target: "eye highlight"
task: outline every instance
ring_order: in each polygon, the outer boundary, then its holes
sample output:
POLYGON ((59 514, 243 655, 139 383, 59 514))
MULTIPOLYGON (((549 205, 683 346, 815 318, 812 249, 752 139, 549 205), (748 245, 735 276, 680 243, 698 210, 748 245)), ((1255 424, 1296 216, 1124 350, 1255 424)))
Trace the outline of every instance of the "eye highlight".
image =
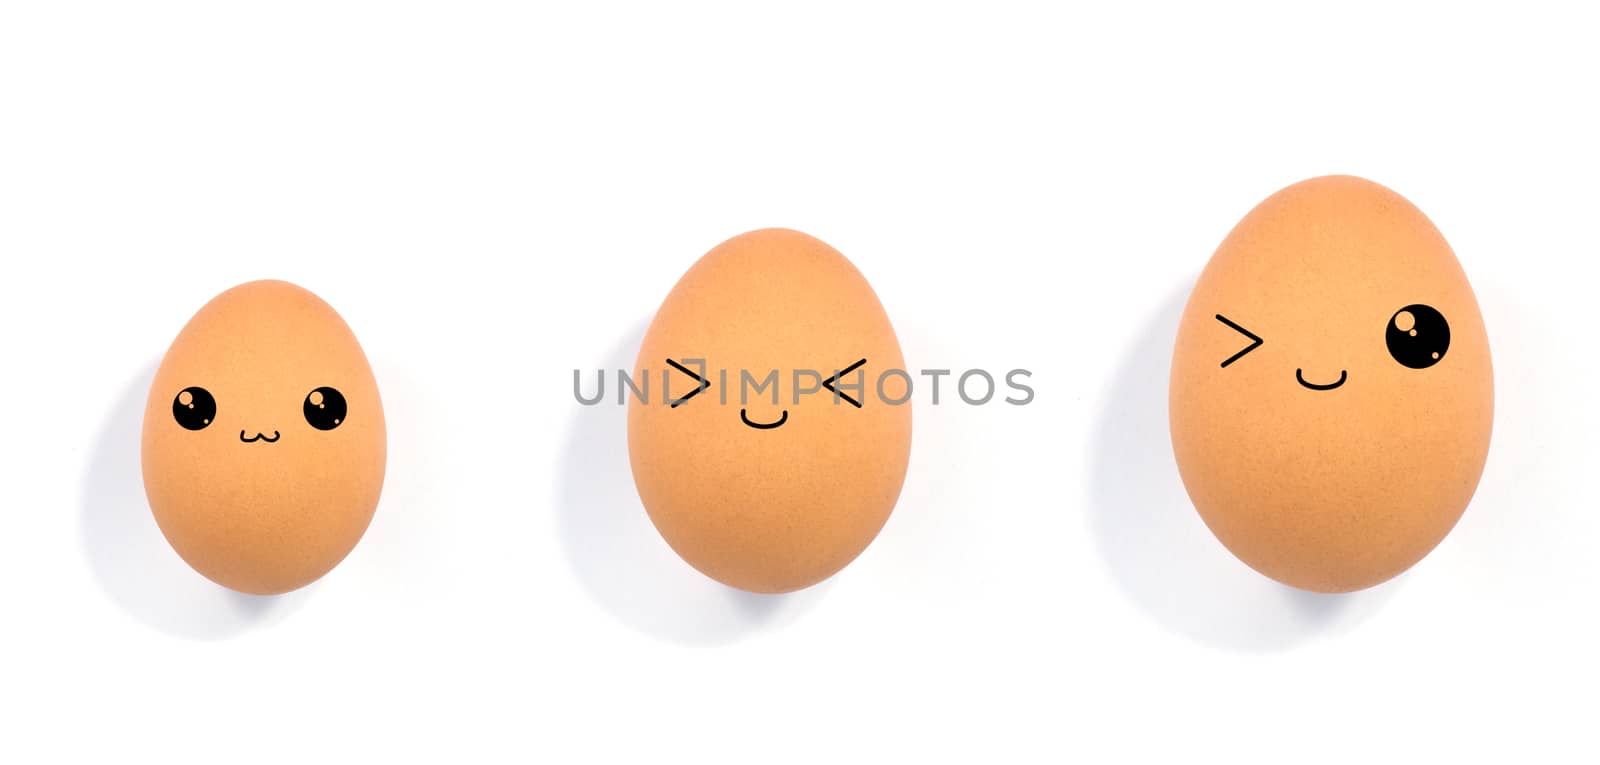
POLYGON ((688 375, 698 381, 696 389, 669 403, 671 408, 675 408, 691 399, 710 387, 709 381, 677 362, 669 358, 665 362, 672 367, 688 375))
POLYGON ((214 421, 216 414, 216 400, 205 388, 195 386, 186 388, 179 392, 173 401, 172 410, 174 418, 180 426, 191 431, 203 430, 214 421))
POLYGON ((842 376, 851 372, 862 366, 866 363, 866 359, 862 358, 839 372, 822 383, 823 387, 853 405, 858 409, 862 407, 861 403, 849 395, 835 389, 834 385, 842 376))
POLYGON ((1450 329, 1447 321, 1439 311, 1425 304, 1411 304, 1397 311, 1389 320, 1386 330, 1386 344, 1390 354, 1399 364, 1414 369, 1426 369, 1440 362, 1447 352, 1450 344, 1450 329))
POLYGON ((1243 327, 1219 314, 1214 317, 1220 322, 1251 339, 1251 344, 1228 358, 1221 363, 1221 367, 1225 368, 1264 343, 1263 339, 1243 327))
POLYGON ((322 431, 330 431, 343 424, 347 416, 347 403, 345 397, 337 389, 330 387, 319 387, 310 392, 303 403, 303 413, 306 420, 312 427, 322 431))

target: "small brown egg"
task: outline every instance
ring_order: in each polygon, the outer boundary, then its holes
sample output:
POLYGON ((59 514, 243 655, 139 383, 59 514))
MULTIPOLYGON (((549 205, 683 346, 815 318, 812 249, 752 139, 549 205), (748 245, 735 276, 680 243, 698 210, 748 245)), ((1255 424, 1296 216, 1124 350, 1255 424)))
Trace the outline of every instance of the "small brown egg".
POLYGON ((910 378, 891 372, 905 370, 900 347, 885 310, 866 280, 843 255, 817 239, 792 230, 767 229, 736 236, 705 254, 678 282, 659 309, 643 341, 632 378, 649 383, 649 397, 629 396, 628 443, 633 476, 645 509, 664 539, 684 560, 713 579, 751 592, 778 593, 807 587, 829 577, 857 557, 880 531, 897 501, 908 465, 911 437, 910 378))
POLYGON ((1463 513, 1476 487, 1487 457, 1493 416, 1493 377, 1487 336, 1474 294, 1450 246, 1425 215, 1400 195, 1370 180, 1332 175, 1301 182, 1272 195, 1249 213, 1224 240, 1200 276, 1180 321, 1172 365, 1169 410, 1172 442, 1183 482, 1200 515, 1219 540, 1243 562, 1278 581, 1310 591, 1341 592, 1371 587, 1408 569, 1439 544, 1463 513))
POLYGON ((144 413, 141 454, 144 483, 153 515, 169 543, 192 568, 221 585, 248 594, 277 594, 300 588, 327 573, 352 550, 370 523, 379 500, 386 464, 385 421, 373 373, 353 333, 333 308, 309 291, 282 281, 257 281, 229 289, 201 308, 176 337, 156 373, 144 413))

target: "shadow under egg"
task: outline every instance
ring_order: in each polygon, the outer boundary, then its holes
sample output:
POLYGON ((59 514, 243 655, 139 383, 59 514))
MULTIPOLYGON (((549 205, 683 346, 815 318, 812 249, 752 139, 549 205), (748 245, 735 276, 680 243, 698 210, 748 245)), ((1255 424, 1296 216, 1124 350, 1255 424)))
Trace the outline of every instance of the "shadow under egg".
MULTIPOLYGON (((793 620, 816 604, 831 585, 831 579, 797 592, 780 595, 753 594, 712 581, 678 557, 653 526, 636 492, 628 454, 626 405, 618 403, 617 369, 631 374, 646 326, 639 324, 605 355, 601 371, 605 378, 603 399, 591 406, 578 406, 567 436, 555 498, 558 526, 571 568, 597 605, 620 621, 658 639, 679 644, 710 645, 733 642, 761 630, 775 628, 793 620)), ((596 369, 580 370, 583 397, 592 399, 596 390, 596 369)))
POLYGON ((300 606, 316 584, 279 596, 258 596, 239 593, 217 585, 189 567, 171 547, 157 525, 146 498, 141 469, 141 435, 144 406, 156 370, 153 364, 124 388, 91 448, 91 455, 81 489, 81 529, 85 555, 97 582, 110 600, 139 621, 169 635, 202 640, 222 640, 281 619, 300 606))
POLYGON ((1171 446, 1168 413, 1168 390, 1172 354, 1178 326, 1190 289, 1187 285, 1166 297, 1142 326, 1101 400, 1101 414, 1091 441, 1090 525, 1111 573, 1131 601, 1166 628, 1206 644, 1244 652, 1282 651, 1322 634, 1350 627, 1371 615, 1393 594, 1403 577, 1361 592, 1333 595, 1308 592, 1286 586, 1258 573, 1234 557, 1204 524, 1184 489, 1171 446))

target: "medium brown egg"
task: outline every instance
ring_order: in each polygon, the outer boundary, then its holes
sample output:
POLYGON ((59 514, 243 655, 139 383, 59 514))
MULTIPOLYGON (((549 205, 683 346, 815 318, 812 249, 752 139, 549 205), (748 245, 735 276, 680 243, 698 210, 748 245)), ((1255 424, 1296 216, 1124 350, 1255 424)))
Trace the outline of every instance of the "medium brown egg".
POLYGON ((649 383, 646 402, 629 392, 628 450, 637 489, 650 518, 669 545, 687 562, 710 577, 734 587, 763 594, 793 591, 826 579, 858 556, 881 530, 897 500, 909 461, 911 431, 910 382, 891 323, 867 281, 843 255, 819 240, 792 230, 767 229, 736 236, 707 253, 685 274, 661 305, 642 343, 632 378, 649 383))
POLYGON ((1370 587, 1396 576, 1422 559, 1454 526, 1474 493, 1487 456, 1493 413, 1493 378, 1487 337, 1474 294, 1452 250, 1432 223, 1411 203, 1383 186, 1356 177, 1332 176, 1297 183, 1264 200, 1231 231, 1199 277, 1179 325, 1172 367, 1169 408, 1172 442, 1184 484, 1200 515, 1222 543, 1246 564, 1283 583, 1312 591, 1341 592, 1370 587))
POLYGON ((250 594, 275 594, 297 589, 324 575, 349 553, 365 531, 379 502, 386 462, 385 421, 373 373, 353 333, 332 307, 310 292, 282 281, 257 281, 229 289, 201 308, 174 340, 154 377, 142 424, 142 468, 148 500, 159 527, 178 554, 197 571, 221 585, 250 594))

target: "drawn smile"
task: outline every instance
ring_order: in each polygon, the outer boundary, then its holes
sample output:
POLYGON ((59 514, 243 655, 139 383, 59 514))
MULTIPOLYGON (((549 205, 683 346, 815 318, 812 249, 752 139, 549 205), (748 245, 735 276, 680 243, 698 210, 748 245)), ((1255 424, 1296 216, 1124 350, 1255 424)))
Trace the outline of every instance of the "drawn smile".
POLYGON ((745 425, 758 429, 773 429, 781 426, 787 422, 787 410, 784 410, 779 420, 769 423, 759 423, 751 421, 748 417, 745 409, 741 409, 741 419, 745 425))
POLYGON ((1336 389, 1341 386, 1346 382, 1347 376, 1346 370, 1341 370, 1338 380, 1329 384, 1316 384, 1308 382, 1303 376, 1302 370, 1297 368, 1296 373, 1297 381, 1303 386, 1309 389, 1321 391, 1336 389))
POLYGON ((240 435, 240 440, 245 443, 252 443, 257 441, 261 441, 267 443, 275 443, 281 438, 279 431, 274 431, 273 436, 268 437, 258 432, 255 436, 247 438, 245 435, 245 431, 241 430, 240 435))

